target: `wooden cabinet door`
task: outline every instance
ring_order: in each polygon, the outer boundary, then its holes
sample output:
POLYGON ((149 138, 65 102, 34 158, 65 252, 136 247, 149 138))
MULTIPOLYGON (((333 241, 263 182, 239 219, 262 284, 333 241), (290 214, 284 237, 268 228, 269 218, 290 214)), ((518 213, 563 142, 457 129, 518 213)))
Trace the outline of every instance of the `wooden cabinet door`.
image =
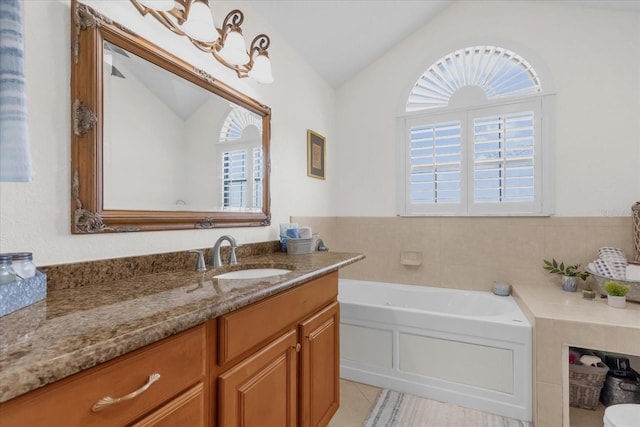
POLYGON ((339 406, 339 304, 335 302, 302 323, 300 327, 301 354, 300 358, 301 368, 300 393, 300 427, 307 427, 326 426, 337 410, 339 406))
POLYGON ((218 388, 218 399, 219 427, 292 427, 296 425, 297 417, 297 346, 297 334, 295 330, 290 330, 219 377, 218 388))

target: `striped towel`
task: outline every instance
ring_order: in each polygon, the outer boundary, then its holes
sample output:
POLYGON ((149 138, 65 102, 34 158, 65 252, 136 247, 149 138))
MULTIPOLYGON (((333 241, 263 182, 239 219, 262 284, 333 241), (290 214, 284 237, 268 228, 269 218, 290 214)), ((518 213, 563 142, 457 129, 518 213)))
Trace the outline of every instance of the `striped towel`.
POLYGON ((0 181, 23 182, 30 182, 32 178, 31 155, 30 157, 27 117, 24 63, 24 47, 20 0, 0 0, 0 181))

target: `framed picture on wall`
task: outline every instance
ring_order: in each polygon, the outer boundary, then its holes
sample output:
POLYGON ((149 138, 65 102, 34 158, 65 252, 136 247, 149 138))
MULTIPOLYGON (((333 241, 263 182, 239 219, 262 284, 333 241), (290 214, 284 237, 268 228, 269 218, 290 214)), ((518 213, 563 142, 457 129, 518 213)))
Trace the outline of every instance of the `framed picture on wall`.
POLYGON ((323 136, 311 130, 307 130, 307 144, 308 176, 320 179, 325 179, 325 164, 326 138, 323 136))

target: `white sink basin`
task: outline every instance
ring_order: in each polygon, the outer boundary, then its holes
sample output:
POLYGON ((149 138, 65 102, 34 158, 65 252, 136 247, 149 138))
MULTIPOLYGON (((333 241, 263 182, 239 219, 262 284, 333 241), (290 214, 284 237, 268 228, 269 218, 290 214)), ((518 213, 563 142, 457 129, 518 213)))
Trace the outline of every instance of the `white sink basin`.
POLYGON ((234 271, 213 276, 214 278, 223 279, 249 279, 269 277, 286 274, 290 272, 291 270, 275 268, 257 268, 253 269, 249 269, 234 271))

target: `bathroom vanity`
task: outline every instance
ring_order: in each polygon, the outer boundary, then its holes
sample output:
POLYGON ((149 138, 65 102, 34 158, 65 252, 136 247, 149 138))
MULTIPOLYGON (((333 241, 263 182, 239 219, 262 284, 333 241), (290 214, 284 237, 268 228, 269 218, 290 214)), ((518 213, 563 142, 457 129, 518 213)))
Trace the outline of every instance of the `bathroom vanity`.
POLYGON ((328 253, 292 256, 277 253, 249 259, 250 266, 286 265, 291 272, 283 275, 257 279, 215 279, 216 271, 201 273, 188 271, 148 275, 116 282, 108 286, 91 286, 50 292, 46 301, 0 319, 4 337, 0 355, 0 422, 3 427, 31 425, 157 426, 161 425, 226 426, 246 425, 325 426, 339 406, 339 346, 338 269, 364 257, 356 254, 328 253), (36 320, 26 318, 30 315, 37 317, 44 310, 45 315, 36 320), (16 323, 32 325, 20 328, 16 323))

